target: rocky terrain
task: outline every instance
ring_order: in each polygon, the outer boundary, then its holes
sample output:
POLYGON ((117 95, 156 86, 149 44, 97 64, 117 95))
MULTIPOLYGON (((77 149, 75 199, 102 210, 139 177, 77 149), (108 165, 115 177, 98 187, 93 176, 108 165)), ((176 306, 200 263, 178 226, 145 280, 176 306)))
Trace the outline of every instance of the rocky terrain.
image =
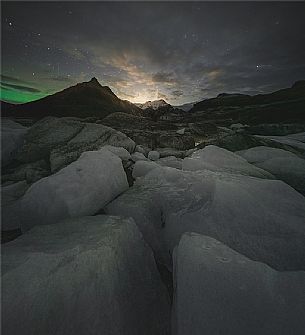
MULTIPOLYGON (((114 100, 104 109, 81 109, 77 103, 69 108, 64 104, 54 104, 54 113, 48 108, 37 118, 39 109, 21 106, 16 109, 6 110, 1 124, 2 148, 2 328, 4 334, 102 334, 163 335, 214 334, 239 335, 304 334, 305 323, 305 114, 298 109, 303 98, 303 82, 269 96, 224 95, 198 103, 188 112, 163 104, 142 109, 129 103, 118 105, 111 92, 106 93, 114 100), (284 103, 292 108, 283 113, 284 103), (275 111, 271 105, 279 107, 278 119, 275 111)), ((93 81, 70 89, 106 92, 106 88, 93 81)), ((62 92, 44 99, 59 101, 62 92)), ((42 99, 30 106, 39 106, 47 101, 42 99)))

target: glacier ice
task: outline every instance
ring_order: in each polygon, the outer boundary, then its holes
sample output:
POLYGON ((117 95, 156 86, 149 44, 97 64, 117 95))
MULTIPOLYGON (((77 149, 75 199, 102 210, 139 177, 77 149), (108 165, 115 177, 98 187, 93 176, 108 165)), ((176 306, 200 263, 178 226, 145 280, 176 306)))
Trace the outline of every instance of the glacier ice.
POLYGON ((226 172, 246 175, 258 177, 263 178, 274 178, 271 174, 248 163, 245 159, 225 149, 213 145, 209 145, 202 149, 195 152, 189 157, 185 158, 182 162, 182 166, 183 170, 196 171, 204 170, 208 170, 218 172, 226 172))
POLYGON ((140 152, 133 152, 135 153, 131 154, 131 159, 135 162, 142 160, 147 161, 148 161, 148 157, 147 159, 144 154, 140 152))
POLYGON ((19 229, 21 224, 20 221, 20 199, 25 193, 29 186, 26 181, 22 181, 5 186, 1 185, 1 230, 3 231, 19 229))
POLYGON ((177 158, 174 156, 169 156, 161 158, 155 162, 159 164, 159 165, 164 166, 180 169, 182 169, 182 159, 178 158, 177 158))
POLYGON ((137 178, 145 176, 147 173, 153 169, 157 168, 159 165, 156 163, 151 161, 139 160, 134 164, 132 174, 133 178, 137 178))
POLYGON ((286 149, 293 150, 294 152, 304 156, 305 154, 305 132, 301 132, 301 133, 285 135, 286 136, 266 136, 256 135, 257 138, 269 141, 272 145, 273 142, 276 145, 280 145, 284 148, 286 149))
POLYGON ((151 250, 144 241, 134 222, 130 219, 100 215, 72 219, 52 225, 37 226, 17 239, 4 245, 2 249, 2 331, 7 335, 76 335, 101 334, 122 335, 169 335, 170 311, 168 293, 160 278, 151 250))
POLYGON ((285 150, 260 146, 261 147, 256 147, 246 150, 241 151, 236 153, 247 160, 250 163, 269 172, 278 179, 282 180, 291 186, 304 195, 305 195, 305 160, 290 152, 285 150))
POLYGON ((209 237, 192 233, 185 233, 181 239, 174 253, 174 275, 175 289, 173 327, 175 334, 180 335, 224 334, 229 335, 285 335, 289 334, 298 335, 304 334, 305 324, 305 271, 279 272, 262 263, 250 260, 216 240, 209 237))
POLYGON ((8 165, 12 161, 16 155, 18 150, 23 144, 26 133, 28 129, 25 127, 11 120, 3 118, 1 121, 1 162, 2 166, 8 165))
POLYGON ((33 226, 39 224, 50 224, 66 218, 94 214, 106 204, 128 188, 128 182, 120 158, 105 149, 97 151, 84 152, 78 160, 72 163, 55 174, 40 180, 32 185, 25 194, 21 201, 22 231, 27 230, 33 226))
POLYGON ((148 159, 149 159, 153 161, 155 161, 159 159, 160 157, 160 153, 157 151, 150 151, 148 154, 148 159))
POLYGON ((110 151, 112 153, 119 157, 120 159, 124 161, 127 161, 132 158, 131 157, 130 153, 124 148, 123 147, 119 147, 110 145, 106 145, 102 147, 102 149, 106 149, 110 151))
POLYGON ((105 211, 110 214, 133 217, 147 242, 151 245, 159 260, 170 266, 172 250, 179 241, 181 236, 185 232, 198 232, 218 239, 225 243, 232 248, 252 259, 264 262, 278 269, 305 269, 305 198, 288 185, 281 181, 258 178, 239 174, 233 174, 206 170, 200 171, 182 171, 177 169, 159 166, 151 170, 144 177, 136 179, 134 186, 106 206, 105 211))

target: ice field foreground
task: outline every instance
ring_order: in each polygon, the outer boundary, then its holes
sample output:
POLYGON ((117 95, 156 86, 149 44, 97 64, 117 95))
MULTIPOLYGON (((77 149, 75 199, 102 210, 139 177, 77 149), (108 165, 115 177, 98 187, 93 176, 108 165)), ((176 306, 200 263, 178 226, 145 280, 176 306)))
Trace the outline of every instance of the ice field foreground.
MULTIPOLYGON (((99 124, 91 125, 67 118, 62 122, 50 118, 37 122, 32 128, 22 128, 10 122, 4 124, 9 145, 5 151, 8 169, 2 181, 2 231, 17 231, 22 235, 2 245, 2 334, 106 334, 147 334, 156 335, 221 334, 236 335, 303 334, 305 326, 305 178, 303 142, 305 137, 297 133, 284 140, 273 137, 272 142, 277 141, 277 147, 261 145, 232 152, 215 145, 208 145, 203 148, 181 151, 171 148, 158 149, 137 145, 124 134, 99 124)), ((230 132, 230 142, 236 135, 230 132)), ((238 128, 237 138, 243 136, 238 128)))

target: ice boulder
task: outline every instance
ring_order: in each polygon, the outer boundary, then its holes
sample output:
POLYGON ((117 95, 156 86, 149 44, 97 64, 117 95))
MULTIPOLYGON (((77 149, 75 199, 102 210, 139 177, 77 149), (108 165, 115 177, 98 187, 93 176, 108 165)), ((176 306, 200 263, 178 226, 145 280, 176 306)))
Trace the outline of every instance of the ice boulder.
POLYGON ((66 218, 94 214, 122 192, 128 188, 128 182, 120 158, 105 149, 97 151, 84 152, 80 158, 55 174, 40 180, 32 185, 25 194, 21 202, 22 212, 22 231, 27 230, 33 226, 39 224, 46 224, 55 223, 66 218))
POLYGON ((26 181, 22 181, 5 186, 1 186, 1 231, 7 231, 11 230, 20 229, 20 199, 25 193, 29 186, 26 181))
POLYGON ((43 159, 48 158, 51 150, 67 143, 82 130, 85 124, 79 121, 68 118, 63 118, 47 117, 35 123, 29 130, 26 135, 24 144, 18 153, 17 159, 22 163, 28 163, 37 161, 43 159))
POLYGON ((106 145, 102 148, 108 150, 117 156, 122 160, 125 161, 127 161, 132 158, 131 157, 130 153, 124 148, 123 147, 119 147, 108 145, 106 145))
POLYGON ((139 160, 141 161, 137 161, 134 165, 132 173, 133 178, 143 177, 144 176, 150 171, 153 169, 158 168, 159 166, 157 163, 149 161, 139 160))
POLYGON ((107 145, 124 148, 129 152, 133 152, 135 147, 135 142, 124 134, 118 131, 104 125, 84 122, 78 119, 68 118, 47 117, 35 123, 28 131, 25 138, 25 143, 20 150, 16 158, 19 162, 24 163, 34 162, 42 159, 46 159, 50 161, 51 172, 55 172, 79 158, 80 154, 86 151, 98 150, 107 145))
POLYGON ((165 166, 180 169, 181 171, 182 167, 182 159, 177 158, 174 156, 168 156, 166 157, 160 158, 160 159, 156 161, 156 163, 162 166, 165 166))
POLYGON ((182 163, 182 169, 192 171, 208 170, 216 172, 227 172, 237 174, 247 175, 262 178, 273 178, 273 176, 269 173, 248 163, 247 160, 227 150, 213 145, 209 145, 202 149, 195 152, 189 157, 185 158, 182 163))
POLYGON ((149 159, 153 161, 155 161, 159 159, 160 157, 160 153, 157 151, 150 151, 148 154, 148 159, 149 159))
POLYGON ((261 140, 266 142, 269 146, 277 147, 282 149, 291 151, 295 153, 304 157, 305 157, 305 132, 301 132, 303 133, 292 134, 284 136, 266 136, 256 135, 255 137, 261 140))
MULTIPOLYGON (((160 158, 168 157, 170 156, 174 156, 178 158, 184 158, 186 155, 186 151, 184 150, 179 150, 172 148, 157 148, 157 150, 160 154, 160 158)), ((189 151, 192 149, 188 150, 189 151)))
POLYGON ((57 171, 72 162, 80 156, 82 152, 94 150, 98 150, 107 145, 124 148, 129 152, 133 152, 135 147, 135 142, 122 133, 109 127, 99 124, 86 123, 79 133, 78 133, 66 144, 53 149, 50 154, 51 171, 57 171))
POLYGON ((236 151, 235 154, 237 154, 245 159, 250 163, 253 164, 257 164, 262 163, 268 160, 272 159, 276 157, 278 158, 293 159, 298 156, 286 150, 269 147, 263 146, 258 146, 246 150, 236 151))
POLYGON ((40 160, 35 162, 22 164, 15 166, 13 165, 5 168, 2 172, 2 182, 14 181, 14 182, 26 180, 30 184, 34 183, 40 179, 49 175, 50 173, 49 166, 48 162, 44 160, 40 160))
POLYGON ((102 215, 72 219, 53 225, 37 226, 14 241, 6 244, 2 249, 2 331, 7 335, 23 334, 28 335, 82 335, 95 334, 158 335, 169 334, 169 325, 170 315, 168 294, 160 278, 151 249, 146 244, 136 226, 132 220, 102 215))
POLYGON ((6 166, 13 160, 16 155, 18 150, 23 144, 25 135, 28 129, 25 127, 11 120, 7 119, 2 119, 1 122, 1 162, 2 166, 6 166))
POLYGON ((304 195, 305 195, 305 160, 290 152, 280 149, 261 146, 242 151, 236 153, 244 158, 250 163, 269 172, 278 179, 282 180, 291 186, 304 195))
POLYGON ((150 150, 149 148, 142 145, 136 145, 135 150, 137 152, 141 153, 146 156, 147 156, 150 150))
POLYGON ((135 153, 131 154, 131 158, 134 162, 141 161, 146 161, 148 160, 143 153, 137 152, 133 152, 135 153))
POLYGON ((281 270, 290 270, 305 269, 305 198, 291 187, 281 181, 265 179, 222 172, 213 172, 208 170, 198 171, 182 171, 177 169, 159 166, 151 170, 143 177, 137 179, 131 188, 106 206, 105 211, 110 214, 133 217, 147 242, 151 245, 157 257, 170 267, 172 251, 179 241, 183 233, 192 231, 207 235, 218 239, 234 249, 252 259, 261 261, 281 270))
POLYGON ((273 334, 282 335, 292 334, 297 335, 304 335, 305 323, 305 271, 291 272, 279 272, 262 263, 253 261, 247 258, 212 238, 192 233, 186 233, 182 238, 174 254, 174 275, 175 289, 173 327, 175 334, 180 335, 224 334, 229 335, 269 335, 273 334))

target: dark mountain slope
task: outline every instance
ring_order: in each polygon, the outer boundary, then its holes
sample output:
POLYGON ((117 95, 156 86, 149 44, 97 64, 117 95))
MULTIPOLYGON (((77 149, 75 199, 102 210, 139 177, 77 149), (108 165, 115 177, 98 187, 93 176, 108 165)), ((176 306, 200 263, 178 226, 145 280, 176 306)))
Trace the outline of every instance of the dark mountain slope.
POLYGON ((54 94, 35 101, 23 104, 15 105, 6 104, 2 106, 2 116, 32 117, 40 119, 46 116, 56 116, 61 117, 68 116, 83 117, 96 116, 102 118, 114 112, 123 112, 141 116, 141 109, 129 102, 118 98, 111 90, 109 87, 100 85, 96 78, 92 78, 89 82, 84 82, 68 88, 54 94))
POLYGON ((305 122, 305 81, 297 81, 292 87, 280 90, 267 94, 259 94, 254 96, 239 94, 221 94, 214 98, 204 100, 195 104, 191 111, 192 112, 205 111, 212 116, 222 119, 222 118, 229 119, 236 121, 252 123, 275 122, 305 122))

